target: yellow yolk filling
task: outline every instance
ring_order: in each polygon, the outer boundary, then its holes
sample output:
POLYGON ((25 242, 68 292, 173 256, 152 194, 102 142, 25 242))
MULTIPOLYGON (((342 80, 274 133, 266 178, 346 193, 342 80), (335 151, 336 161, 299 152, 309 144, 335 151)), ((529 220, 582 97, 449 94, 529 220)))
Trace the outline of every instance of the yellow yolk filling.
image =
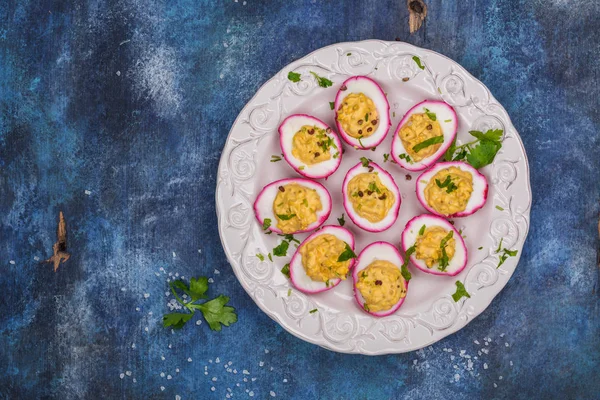
POLYGON ((417 152, 413 151, 413 147, 427 140, 437 136, 444 136, 439 122, 431 120, 426 114, 413 114, 401 128, 399 132, 399 136, 406 151, 413 161, 419 161, 432 155, 440 148, 441 143, 431 145, 421 149, 417 152))
POLYGON ((330 149, 331 147, 338 148, 330 137, 327 135, 325 130, 314 126, 305 125, 294 135, 292 143, 292 155, 307 165, 313 165, 331 159, 330 149))
POLYGON ((336 278, 341 279, 345 279, 349 269, 350 260, 346 261, 338 262, 339 256, 345 251, 346 243, 335 236, 330 234, 323 234, 316 237, 301 247, 299 251, 302 257, 302 263, 308 276, 314 281, 327 282, 328 280, 336 278))
MULTIPOLYGON (((433 227, 427 227, 423 233, 423 234, 418 237, 415 243, 415 255, 417 259, 424 260, 428 268, 432 268, 434 264, 439 263, 439 261, 442 257, 441 241, 448 235, 448 231, 440 227, 435 226, 433 227)), ((449 260, 452 259, 455 253, 455 240, 453 237, 446 241, 445 250, 449 260)))
POLYGON ((337 111, 337 119, 347 134, 355 138, 363 138, 371 136, 377 129, 379 118, 378 112, 373 101, 363 93, 352 93, 345 97, 337 111))
POLYGON ((473 191, 473 177, 470 173, 453 166, 439 171, 434 175, 425 188, 424 193, 427 204, 439 213, 445 215, 451 215, 465 210, 469 200, 473 191), (452 184, 457 187, 448 194, 448 187, 439 187, 436 180, 443 184, 448 176, 450 177, 452 184))
POLYGON ((382 183, 377 174, 373 173, 362 173, 353 177, 348 184, 347 190, 351 202, 354 209, 357 214, 371 222, 378 222, 384 219, 394 204, 395 200, 394 194, 386 187, 382 183))
POLYGON ((323 209, 320 197, 316 190, 294 183, 280 186, 273 204, 273 209, 277 222, 277 227, 284 233, 292 233, 297 231, 306 229, 309 225, 317 221, 317 212, 323 209))
POLYGON ((400 269, 390 262, 383 260, 377 260, 358 273, 358 280, 356 286, 360 292, 365 301, 365 308, 367 311, 376 312, 387 310, 397 303, 402 298, 406 297, 406 283, 401 273, 400 269))

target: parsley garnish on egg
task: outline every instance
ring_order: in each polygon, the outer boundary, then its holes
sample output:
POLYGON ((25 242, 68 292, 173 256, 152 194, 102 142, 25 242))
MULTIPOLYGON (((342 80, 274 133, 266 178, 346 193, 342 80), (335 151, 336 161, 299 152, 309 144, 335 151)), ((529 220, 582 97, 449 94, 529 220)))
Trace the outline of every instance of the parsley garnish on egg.
POLYGON ((337 261, 339 262, 343 262, 357 257, 353 250, 352 249, 348 244, 349 243, 345 243, 345 249, 339 256, 337 261))
POLYGON ((417 145, 413 146, 412 150, 415 152, 418 152, 423 149, 430 146, 437 144, 443 143, 444 139, 443 135, 438 136, 432 137, 424 141, 417 144, 417 145))

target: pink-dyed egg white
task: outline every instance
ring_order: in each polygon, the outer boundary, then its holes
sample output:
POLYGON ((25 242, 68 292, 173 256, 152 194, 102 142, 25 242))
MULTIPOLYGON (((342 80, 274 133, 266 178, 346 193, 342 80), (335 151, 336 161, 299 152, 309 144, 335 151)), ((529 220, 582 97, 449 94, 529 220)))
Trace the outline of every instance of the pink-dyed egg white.
MULTIPOLYGON (((422 236, 428 234, 427 229, 436 228, 442 228, 446 233, 453 232, 451 238, 454 239, 454 254, 448 261, 448 266, 442 266, 439 261, 428 267, 424 259, 418 259, 416 250, 409 256, 411 263, 424 272, 436 275, 441 275, 454 276, 460 273, 466 267, 468 258, 467 251, 463 238, 453 225, 443 218, 437 216, 425 214, 412 218, 407 224, 402 234, 402 247, 405 254, 412 246, 416 246, 417 240, 422 236)), ((431 249, 427 249, 428 254, 432 254, 431 249)))
POLYGON ((385 230, 392 226, 396 220, 398 216, 401 203, 401 194, 392 176, 378 165, 370 160, 367 164, 367 159, 363 157, 363 162, 357 164, 348 171, 343 182, 342 190, 344 207, 348 215, 356 225, 365 230, 371 232, 380 232, 385 230), (366 199, 374 195, 373 202, 383 198, 378 192, 350 193, 349 184, 353 178, 361 174, 368 174, 371 173, 376 174, 381 183, 394 197, 394 201, 382 220, 374 222, 358 214, 360 210, 355 209, 351 197, 358 199, 366 199))
MULTIPOLYGON (((486 177, 480 173, 470 165, 464 162, 458 161, 446 162, 438 163, 428 170, 422 173, 418 178, 416 182, 416 192, 419 202, 431 213, 447 218, 464 217, 472 214, 484 206, 487 199, 488 191, 488 183, 486 177), (448 170, 453 167, 459 169, 463 173, 467 173, 471 175, 472 179, 472 191, 463 210, 450 213, 439 212, 428 200, 426 196, 428 185, 445 185, 444 179, 440 180, 435 178, 436 174, 448 170)), ((460 185, 455 191, 450 192, 450 188, 441 192, 445 198, 446 205, 451 205, 458 200, 454 199, 463 190, 460 185)))
MULTIPOLYGON (((337 226, 324 226, 323 228, 307 237, 298 248, 291 260, 289 265, 290 273, 290 278, 294 287, 303 292, 313 294, 329 290, 338 285, 343 280, 338 278, 331 279, 327 282, 317 281, 308 276, 305 268, 303 262, 301 249, 308 243, 319 236, 327 234, 335 236, 338 239, 348 244, 348 246, 354 251, 355 243, 354 237, 351 232, 344 228, 337 226)), ((352 270, 355 260, 350 258, 349 270, 352 270)))
MULTIPOLYGON (((425 100, 412 107, 404 116, 398 125, 393 136, 391 154, 393 159, 402 167, 410 171, 420 171, 427 168, 436 162, 439 158, 443 156, 454 140, 457 132, 458 120, 455 110, 449 105, 443 101, 425 100), (400 134, 401 129, 408 123, 412 124, 411 117, 416 114, 424 114, 440 125, 441 135, 443 141, 437 143, 442 145, 433 153, 417 161, 414 158, 414 147, 420 143, 413 144, 413 157, 410 157, 409 153, 406 149, 400 134)), ((426 148, 416 151, 417 155, 424 150, 427 151, 426 148)))
POLYGON ((279 128, 280 142, 281 149, 285 159, 288 163, 295 171, 304 176, 315 179, 326 178, 335 172, 339 167, 342 157, 342 151, 341 143, 338 137, 329 126, 322 121, 314 117, 303 114, 296 114, 288 117, 283 121, 279 128), (304 155, 318 161, 325 154, 329 153, 329 158, 321 161, 309 163, 304 161, 298 157, 301 153, 296 146, 294 139, 296 135, 303 135, 303 129, 309 133, 297 138, 300 143, 306 140, 314 140, 317 144, 317 149, 304 155))
MULTIPOLYGON (((403 285, 405 292, 403 296, 388 309, 376 311, 371 310, 357 285, 362 272, 366 269, 373 263, 377 261, 387 261, 394 265, 400 271, 404 261, 397 248, 388 242, 379 241, 371 244, 364 248, 357 258, 353 272, 354 295, 359 307, 369 314, 379 317, 387 316, 397 311, 403 303, 406 297, 409 282, 400 274, 400 282, 396 282, 397 285, 403 285)), ((390 282, 381 282, 382 289, 384 284, 390 284, 390 282)))
POLYGON ((269 225, 270 230, 277 233, 283 233, 277 226, 278 219, 274 211, 274 201, 277 195, 285 185, 296 184, 315 191, 319 198, 322 206, 321 210, 316 211, 316 221, 310 224, 303 229, 284 233, 298 233, 311 231, 322 225, 329 216, 331 212, 332 202, 330 194, 324 186, 317 182, 308 179, 300 178, 290 178, 276 181, 269 184, 262 189, 255 201, 254 206, 255 215, 259 223, 263 226, 269 225), (269 224, 264 224, 266 220, 269 224))
POLYGON ((337 130, 344 141, 358 149, 371 149, 383 141, 387 134, 391 125, 390 112, 390 107, 386 96, 379 84, 370 78, 363 76, 355 76, 346 80, 341 86, 335 99, 336 121, 337 130), (348 108, 363 110, 367 102, 377 113, 370 114, 357 111, 347 112, 348 108), (351 99, 353 104, 348 104, 351 99), (349 101, 345 101, 348 97, 349 101))

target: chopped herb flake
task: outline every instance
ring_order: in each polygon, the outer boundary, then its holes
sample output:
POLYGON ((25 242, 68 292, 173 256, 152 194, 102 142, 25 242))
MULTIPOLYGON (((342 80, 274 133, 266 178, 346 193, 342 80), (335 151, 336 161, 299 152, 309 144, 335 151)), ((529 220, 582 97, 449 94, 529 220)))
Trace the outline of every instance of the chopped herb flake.
POLYGON ((289 269, 290 264, 288 263, 286 264, 285 264, 281 270, 281 273, 285 275, 288 278, 290 278, 290 267, 289 269))
POLYGON ((312 314, 317 312, 319 310, 315 308, 315 309, 310 310, 309 313, 312 314))
POLYGON ((261 261, 264 261, 265 259, 264 255, 259 253, 257 255, 256 253, 256 257, 261 261))
POLYGON ((274 255, 278 257, 283 257, 287 255, 287 251, 289 247, 289 242, 283 240, 280 244, 273 249, 273 255, 274 255))
POLYGON ((326 88, 332 86, 333 82, 330 80, 326 78, 320 76, 315 73, 316 72, 310 71, 310 73, 314 76, 318 83, 320 87, 326 88))
POLYGON ((500 211, 505 211, 503 210, 505 209, 500 206, 497 205, 494 207, 500 211))
POLYGON ((443 143, 444 139, 443 135, 438 136, 432 137, 424 141, 419 143, 412 148, 413 151, 418 152, 423 149, 430 146, 437 144, 443 143))
POLYGON ((342 216, 338 218, 337 219, 340 226, 344 226, 345 224, 345 217, 343 213, 342 216))
POLYGON ((284 221, 289 220, 297 215, 293 213, 291 214, 277 214, 277 216, 280 220, 284 221))
POLYGON ((469 297, 471 297, 469 293, 466 290, 464 286, 460 281, 456 281, 456 288, 457 286, 456 292, 452 295, 453 301, 457 302, 463 297, 471 298, 469 297))
POLYGON ((422 64, 421 59, 417 56, 413 56, 412 58, 420 69, 423 70, 425 69, 424 65, 422 64))
POLYGON ((334 102, 329 102, 330 108, 332 110, 334 110, 335 104, 334 102))
POLYGON ((423 235, 425 231, 426 227, 426 225, 424 225, 420 228, 419 232, 419 236, 423 235))
POLYGON ((296 73, 292 71, 291 70, 288 74, 288 80, 289 80, 296 83, 297 81, 298 83, 301 79, 301 75, 300 73, 296 73))
POLYGON ((424 109, 426 114, 430 120, 435 121, 437 120, 436 114, 430 111, 429 109, 425 108, 424 109))

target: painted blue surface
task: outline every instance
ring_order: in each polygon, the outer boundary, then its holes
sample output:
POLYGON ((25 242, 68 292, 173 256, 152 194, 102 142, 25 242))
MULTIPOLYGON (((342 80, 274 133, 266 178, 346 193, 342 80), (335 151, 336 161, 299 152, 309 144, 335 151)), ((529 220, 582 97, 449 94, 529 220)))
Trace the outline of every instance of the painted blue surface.
POLYGON ((600 195, 600 66, 600 0, 504 0, 430 1, 426 26, 410 37, 404 0, 296 1, 87 0, 74 2, 20 0, 0 3, 0 294, 0 398, 208 398, 226 398, 229 387, 234 398, 292 398, 305 399, 466 398, 600 398, 600 301, 596 260, 598 204, 600 195), (529 156, 533 197, 530 232, 517 272, 488 309, 465 329, 420 352, 374 358, 336 354, 296 339, 259 311, 235 279, 219 243, 213 194, 218 160, 229 129, 239 111, 263 82, 291 61, 330 43, 375 38, 389 40, 396 38, 451 56, 484 82, 507 109, 524 142, 529 156), (176 334, 161 327, 160 318, 166 310, 167 273, 212 276, 211 294, 228 293, 239 314, 239 322, 217 334, 192 323, 176 334), (70 260, 55 273, 34 259, 50 256, 59 209, 68 217, 70 260))

